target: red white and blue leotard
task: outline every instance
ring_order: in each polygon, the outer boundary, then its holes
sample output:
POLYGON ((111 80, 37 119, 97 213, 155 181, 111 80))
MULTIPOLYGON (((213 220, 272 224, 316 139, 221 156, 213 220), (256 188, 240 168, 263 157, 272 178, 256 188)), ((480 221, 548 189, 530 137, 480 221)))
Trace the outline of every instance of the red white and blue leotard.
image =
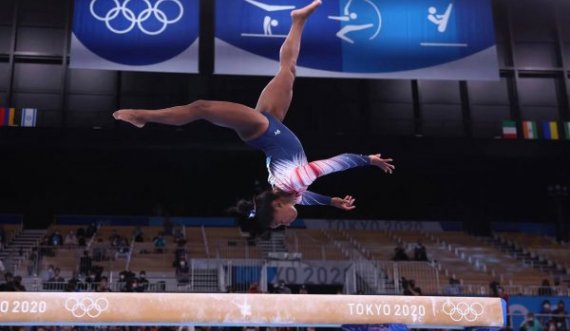
POLYGON ((296 194, 296 203, 303 205, 331 205, 331 197, 324 196, 307 190, 308 186, 321 176, 340 171, 360 166, 370 165, 370 160, 368 156, 347 153, 323 160, 308 162, 301 143, 294 133, 269 113, 261 113, 269 120, 269 126, 266 132, 261 136, 248 142, 248 144, 265 152, 266 156, 266 163, 269 174, 268 180, 271 185, 285 192, 296 194))

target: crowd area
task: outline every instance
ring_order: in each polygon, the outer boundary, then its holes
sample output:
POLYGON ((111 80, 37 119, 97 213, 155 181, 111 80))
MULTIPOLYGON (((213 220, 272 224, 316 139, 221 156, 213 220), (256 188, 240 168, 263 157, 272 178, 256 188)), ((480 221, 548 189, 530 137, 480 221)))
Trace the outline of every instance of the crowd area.
MULTIPOLYGON (((105 240, 97 235, 97 226, 91 223, 89 226, 72 231, 63 236, 57 231, 45 236, 39 246, 33 249, 29 256, 30 264, 36 267, 40 265, 42 257, 53 256, 59 247, 71 247, 83 249, 77 270, 65 280, 58 265, 49 265, 40 269, 28 269, 29 275, 34 275, 40 278, 44 290, 49 291, 76 292, 130 292, 165 291, 161 284, 148 279, 145 270, 136 271, 124 270, 118 274, 118 278, 110 281, 99 262, 111 259, 119 259, 129 254, 134 242, 145 242, 145 235, 141 227, 134 228, 131 239, 121 235, 116 230, 112 232, 107 240, 108 245, 95 246, 91 250, 87 249, 90 241, 101 242, 105 240)), ((190 282, 189 252, 186 239, 181 228, 174 226, 165 226, 164 231, 146 240, 152 243, 152 251, 139 251, 138 254, 163 254, 172 258, 172 266, 175 271, 178 285, 184 285, 190 282), (174 249, 166 250, 167 242, 175 242, 174 249)), ((528 313, 520 325, 512 325, 512 319, 505 331, 568 331, 569 318, 564 299, 553 302, 545 300, 540 307, 528 313)), ((114 331, 173 331, 188 328, 156 327, 103 327, 99 328, 87 327, 0 327, 0 331, 93 331, 97 330, 114 331)), ((394 248, 393 261, 429 261, 426 248, 419 240, 411 250, 412 254, 401 244, 394 248)), ((268 292, 286 294, 331 293, 300 284, 287 284, 282 281, 269 285, 268 292)), ((0 286, 0 292, 17 292, 26 291, 26 287, 22 284, 22 276, 7 272, 0 259, 0 275, 4 275, 0 286)), ((415 280, 402 277, 400 283, 403 295, 422 295, 422 289, 416 284, 415 280)), ((462 295, 462 287, 458 279, 452 274, 444 291, 444 295, 457 296, 462 295)), ((509 295, 499 282, 495 281, 489 285, 491 295, 509 301, 509 295)), ((544 280, 537 294, 543 296, 556 295, 548 280, 544 280)), ((245 292, 250 293, 262 293, 261 287, 254 281, 245 292)), ((5 243, 6 234, 0 226, 0 249, 5 243)), ((242 330, 242 328, 207 328, 203 331, 229 329, 224 331, 242 330)), ((236 292, 235 288, 227 287, 226 292, 236 292)), ((338 287, 336 294, 343 294, 342 288, 338 287)))

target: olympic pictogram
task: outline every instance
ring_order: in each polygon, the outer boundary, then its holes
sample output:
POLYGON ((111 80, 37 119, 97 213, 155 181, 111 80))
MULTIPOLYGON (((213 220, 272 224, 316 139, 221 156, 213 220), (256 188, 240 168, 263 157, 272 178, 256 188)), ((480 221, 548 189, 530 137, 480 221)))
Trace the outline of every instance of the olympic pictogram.
MULTIPOLYGON (((184 14, 184 8, 182 4, 179 0, 158 0, 153 6, 149 0, 141 0, 147 7, 136 15, 134 10, 128 7, 131 0, 125 0, 121 5, 121 0, 112 0, 116 6, 102 15, 96 12, 95 5, 98 0, 91 0, 90 7, 91 15, 96 19, 105 23, 106 27, 112 32, 118 34, 125 34, 130 32, 136 27, 145 34, 153 36, 158 35, 165 31, 170 24, 175 24, 181 19, 184 14), (169 18, 166 12, 159 7, 166 2, 173 2, 178 8, 176 17, 169 18), (152 18, 160 23, 160 28, 153 31, 143 24, 152 18), (125 21, 128 23, 126 27, 120 28, 115 27, 119 23, 122 18, 124 26, 125 21)), ((111 0, 102 0, 106 2, 111 0)))
POLYGON ((66 310, 70 311, 75 318, 81 318, 87 315, 92 318, 96 318, 100 316, 103 312, 107 310, 109 306, 108 300, 104 298, 100 298, 94 299, 90 297, 84 297, 79 299, 75 298, 68 298, 65 302, 65 306, 66 310))
POLYGON ((449 301, 448 301, 443 304, 442 310, 445 314, 449 316, 453 321, 458 322, 464 320, 469 322, 473 322, 484 313, 484 308, 482 304, 477 302, 474 302, 470 304, 463 302, 458 303, 457 305, 449 301))

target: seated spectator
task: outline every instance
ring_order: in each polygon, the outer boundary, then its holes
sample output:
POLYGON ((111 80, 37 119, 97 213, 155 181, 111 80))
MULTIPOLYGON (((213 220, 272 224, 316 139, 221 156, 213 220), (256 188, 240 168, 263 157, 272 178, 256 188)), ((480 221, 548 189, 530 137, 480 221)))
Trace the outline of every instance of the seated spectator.
POLYGON ((82 286, 81 282, 78 276, 78 273, 74 272, 72 275, 72 276, 67 283, 64 290, 66 292, 77 292, 81 290, 82 286))
POLYGON ((403 294, 406 295, 411 295, 418 296, 422 295, 422 293, 421 288, 420 288, 415 284, 415 280, 408 280, 404 278, 402 278, 402 282, 403 294))
POLYGON ((538 295, 541 296, 551 296, 553 295, 553 291, 550 285, 550 281, 547 279, 545 279, 542 281, 542 285, 539 287, 538 291, 538 295))
POLYGON ((112 292, 112 291, 109 286, 108 279, 107 277, 103 276, 100 279, 96 292, 112 292))
POLYGON ((49 285, 48 289, 56 289, 61 291, 65 289, 65 280, 60 274, 60 268, 56 267, 52 276, 48 281, 49 285))
POLYGON ((40 277, 42 281, 42 283, 47 283, 53 277, 54 273, 54 266, 52 265, 47 266, 47 268, 44 264, 40 273, 40 277))
POLYGON ((88 291, 93 291, 97 289, 97 285, 101 280, 101 276, 96 273, 94 269, 90 269, 88 276, 85 279, 86 286, 85 286, 88 291))
POLYGON ((3 273, 7 270, 6 269, 3 263, 2 259, 0 259, 0 274, 5 274, 3 273))
POLYGON ((519 328, 519 331, 542 331, 543 328, 540 322, 536 319, 535 318, 534 313, 530 312, 526 314, 526 318, 521 324, 519 328))
POLYGON ((422 243, 421 241, 418 241, 416 246, 414 249, 414 260, 417 261, 428 261, 426 248, 425 247, 422 243))
POLYGON ((182 259, 182 261, 181 259, 176 267, 176 277, 179 285, 185 285, 189 283, 190 269, 188 265, 186 260, 182 259))
POLYGON ((123 285, 127 283, 132 281, 132 279, 136 278, 136 275, 132 272, 128 270, 124 270, 119 273, 119 281, 120 283, 124 283, 123 285))
POLYGON ((18 275, 13 278, 13 291, 21 292, 26 291, 26 289, 24 285, 22 285, 22 277, 18 275))
POLYGON ((7 271, 4 275, 4 278, 5 282, 1 284, 0 285, 0 292, 10 292, 15 291, 14 288, 14 278, 12 273, 8 272, 7 271))
POLYGON ((115 260, 119 258, 128 258, 130 250, 130 246, 129 243, 126 238, 120 236, 115 246, 116 248, 115 256, 115 260))
POLYGON ((138 278, 133 278, 130 288, 130 292, 144 292, 145 289, 144 288, 139 282, 138 278))
POLYGON ((445 289, 444 291, 446 295, 454 296, 456 295, 460 295, 462 294, 462 290, 460 282, 456 277, 454 273, 449 279, 449 284, 445 289))
POLYGON ((60 274, 61 271, 59 267, 55 267, 53 275, 50 280, 52 282, 63 282, 65 281, 63 277, 60 274))
POLYGON ((155 249, 155 253, 163 253, 166 246, 166 241, 162 235, 159 235, 154 238, 153 237, 153 242, 155 249))
POLYGON ((551 320, 551 318, 550 314, 552 314, 551 304, 549 300, 544 300, 542 303, 541 308, 539 312, 539 322, 546 327, 551 320))
POLYGON ((408 255, 406 254, 405 249, 401 243, 400 242, 394 250, 394 255, 393 260, 396 261, 408 261, 409 259, 408 255))
POLYGON ((138 283, 143 289, 143 291, 146 291, 148 289, 149 283, 148 279, 146 277, 146 272, 143 270, 139 272, 138 283))
POLYGON ((557 331, 568 331, 567 318, 568 313, 565 309, 565 302, 562 300, 560 300, 557 305, 557 308, 551 313, 553 314, 552 321, 555 323, 557 331))
POLYGON ((78 241, 76 236, 74 232, 72 231, 70 231, 65 237, 63 243, 64 245, 69 246, 76 246, 78 245, 78 241))
POLYGON ((63 239, 61 235, 58 231, 56 231, 50 236, 49 241, 50 245, 55 246, 59 246, 63 244, 63 239))
POLYGON ((138 226, 134 229, 133 234, 133 238, 135 242, 139 243, 144 242, 144 238, 142 230, 140 226, 138 226))
POLYGON ((305 285, 301 285, 301 286, 299 290, 299 294, 309 294, 309 293, 305 285))

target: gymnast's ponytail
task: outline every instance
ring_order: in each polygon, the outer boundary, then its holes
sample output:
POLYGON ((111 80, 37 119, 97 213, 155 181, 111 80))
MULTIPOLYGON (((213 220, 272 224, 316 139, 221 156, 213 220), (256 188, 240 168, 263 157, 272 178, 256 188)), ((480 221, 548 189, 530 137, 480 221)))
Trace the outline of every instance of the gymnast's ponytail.
POLYGON ((229 214, 235 217, 242 231, 250 233, 250 239, 260 238, 264 239, 270 235, 271 225, 273 221, 274 208, 273 210, 272 202, 280 196, 271 190, 266 190, 253 198, 252 200, 239 200, 236 205, 228 209, 229 214))

